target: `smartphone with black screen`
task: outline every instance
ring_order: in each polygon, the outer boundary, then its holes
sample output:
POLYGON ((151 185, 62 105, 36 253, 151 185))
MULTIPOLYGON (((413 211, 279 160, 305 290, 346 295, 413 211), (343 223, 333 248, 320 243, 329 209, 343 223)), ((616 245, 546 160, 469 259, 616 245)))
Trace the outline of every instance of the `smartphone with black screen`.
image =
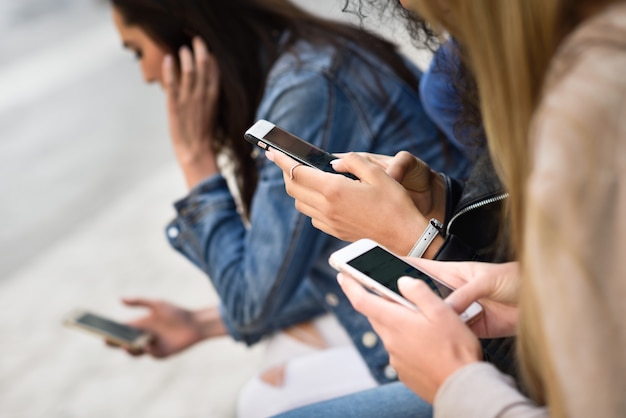
POLYGON ((266 150, 272 148, 282 152, 299 162, 308 166, 319 169, 326 172, 340 174, 353 179, 358 179, 353 174, 347 173, 338 173, 332 167, 330 162, 339 158, 334 155, 317 147, 289 132, 268 121, 262 119, 259 120, 245 132, 244 136, 247 141, 266 150))
MULTIPOLYGON (((355 279, 366 288, 381 296, 414 310, 419 309, 414 304, 402 296, 397 286, 397 281, 400 277, 407 276, 424 281, 437 295, 444 299, 453 292, 453 288, 420 270, 374 241, 369 239, 361 239, 331 254, 329 264, 338 271, 346 273, 355 279)), ((473 320, 484 310, 478 302, 474 302, 467 310, 459 316, 466 322, 473 320)))
POLYGON ((94 313, 82 310, 75 310, 66 316, 63 321, 64 325, 85 331, 103 338, 123 347, 134 349, 140 349, 149 343, 152 337, 148 332, 104 317, 94 313))

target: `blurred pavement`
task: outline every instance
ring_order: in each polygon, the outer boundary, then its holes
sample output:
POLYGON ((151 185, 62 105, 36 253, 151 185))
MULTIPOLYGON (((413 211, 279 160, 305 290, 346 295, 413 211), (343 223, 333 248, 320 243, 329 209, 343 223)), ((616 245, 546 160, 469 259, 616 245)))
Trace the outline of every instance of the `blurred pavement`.
MULTIPOLYGON (((107 2, 78 0, 0 0, 0 143, 0 374, 0 417, 19 418, 232 417, 238 388, 258 369, 264 345, 249 349, 226 338, 207 342, 168 360, 137 359, 107 347, 94 337, 60 326, 63 315, 75 308, 86 308, 123 321, 138 314, 119 303, 121 295, 163 298, 194 309, 217 301, 208 279, 168 246, 162 228, 173 215, 171 202, 185 194, 185 185, 170 151, 162 93, 156 86, 144 87, 136 62, 123 50, 109 20, 107 2)), ((340 0, 299 1, 302 5, 324 15, 345 18, 340 11, 340 0)))

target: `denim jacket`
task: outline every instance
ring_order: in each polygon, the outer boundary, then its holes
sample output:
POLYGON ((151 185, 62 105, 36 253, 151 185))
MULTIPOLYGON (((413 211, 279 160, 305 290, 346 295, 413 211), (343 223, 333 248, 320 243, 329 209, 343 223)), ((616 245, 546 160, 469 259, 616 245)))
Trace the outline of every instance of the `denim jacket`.
MULTIPOLYGON (((259 183, 252 201, 249 225, 244 224, 223 175, 216 175, 206 179, 175 205, 177 216, 165 229, 171 245, 207 274, 221 299, 223 316, 232 337, 251 345, 269 333, 310 318, 324 311, 332 311, 344 327, 369 367, 374 378, 381 383, 397 379, 389 365, 388 355, 366 318, 354 310, 336 282, 336 273, 328 264, 329 254, 347 244, 314 228, 310 220, 295 209, 293 199, 286 194, 282 171, 260 153, 256 161, 259 174, 259 183)), ((363 151, 391 155, 401 150, 407 150, 428 162, 433 169, 463 178, 469 169, 469 162, 462 153, 445 143, 445 139, 423 111, 418 91, 400 79, 385 64, 363 50, 348 44, 340 51, 328 46, 319 46, 300 40, 278 58, 267 77, 265 91, 256 113, 257 119, 266 119, 329 152, 363 151)), ((422 73, 412 64, 408 64, 418 80, 422 73)))

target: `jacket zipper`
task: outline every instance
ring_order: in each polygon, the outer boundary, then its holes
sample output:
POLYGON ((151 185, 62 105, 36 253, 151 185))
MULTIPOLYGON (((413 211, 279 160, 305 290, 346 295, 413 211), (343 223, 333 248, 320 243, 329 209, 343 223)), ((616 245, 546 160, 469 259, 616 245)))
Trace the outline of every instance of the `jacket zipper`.
POLYGON ((509 197, 509 193, 502 193, 504 194, 497 195, 487 199, 474 203, 466 207, 453 216, 453 217, 448 224, 446 230, 446 235, 449 235, 451 226, 457 218, 463 215, 468 212, 486 205, 500 201, 505 199, 509 197))

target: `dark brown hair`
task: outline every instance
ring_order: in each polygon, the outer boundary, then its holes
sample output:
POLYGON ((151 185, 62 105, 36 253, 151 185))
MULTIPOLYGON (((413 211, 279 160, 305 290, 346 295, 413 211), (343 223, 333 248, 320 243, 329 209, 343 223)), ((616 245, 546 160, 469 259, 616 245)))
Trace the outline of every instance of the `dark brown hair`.
POLYGON ((287 49, 300 39, 305 39, 315 44, 327 44, 339 47, 348 40, 363 47, 385 62, 406 82, 417 90, 419 82, 408 68, 392 44, 360 28, 319 18, 299 8, 286 0, 110 0, 128 24, 141 27, 156 42, 162 45, 170 52, 176 52, 184 45, 190 46, 192 36, 200 36, 217 59, 221 77, 220 95, 217 119, 218 128, 213 146, 216 153, 227 151, 232 153, 238 185, 242 195, 244 209, 247 215, 257 182, 257 170, 251 155, 251 146, 242 139, 244 131, 254 122, 255 112, 262 97, 265 81, 272 64, 283 50, 287 49), (284 32, 289 34, 285 43, 278 43, 279 38, 284 32))

